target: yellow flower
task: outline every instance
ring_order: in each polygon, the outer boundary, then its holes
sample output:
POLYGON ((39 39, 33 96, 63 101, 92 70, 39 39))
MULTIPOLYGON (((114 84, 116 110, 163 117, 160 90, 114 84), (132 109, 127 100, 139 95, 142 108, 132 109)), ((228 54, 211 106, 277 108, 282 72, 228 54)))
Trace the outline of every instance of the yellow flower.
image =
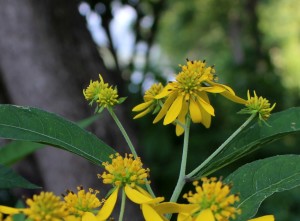
POLYGON ((101 75, 99 75, 100 81, 90 81, 90 85, 85 89, 83 91, 84 96, 86 100, 91 101, 90 104, 94 103, 92 102, 97 102, 97 105, 96 112, 100 112, 105 108, 109 108, 114 106, 114 105, 122 103, 125 99, 126 98, 118 98, 118 92, 116 87, 114 88, 107 83, 105 83, 101 75))
POLYGON ((127 155, 127 153, 124 158, 120 154, 116 153, 115 155, 111 155, 112 163, 104 162, 103 165, 106 171, 101 175, 98 174, 98 177, 103 179, 103 184, 111 184, 118 187, 128 185, 132 187, 139 185, 143 185, 147 182, 146 180, 149 176, 149 169, 144 169, 140 158, 138 157, 134 159, 132 154, 127 155))
POLYGON ((32 199, 26 199, 26 204, 30 207, 23 212, 28 216, 29 220, 30 219, 38 221, 57 221, 61 220, 68 215, 68 213, 64 204, 61 200, 60 197, 56 196, 51 192, 42 192, 38 195, 34 195, 32 199))
POLYGON ((275 102, 271 107, 271 105, 267 99, 262 97, 261 95, 259 98, 254 90, 253 94, 254 92, 254 96, 251 96, 249 91, 248 89, 247 96, 248 98, 246 104, 245 103, 246 108, 242 109, 239 113, 244 114, 251 114, 258 113, 259 117, 259 120, 263 121, 263 122, 267 120, 270 116, 271 112, 274 108, 276 104, 275 102))
POLYGON ((193 183, 195 187, 196 193, 190 192, 182 196, 187 199, 189 203, 194 205, 198 205, 197 209, 192 210, 188 213, 180 213, 178 216, 178 221, 187 220, 191 220, 196 221, 200 220, 213 221, 228 221, 232 219, 235 219, 237 214, 240 214, 241 211, 233 206, 235 202, 239 201, 239 197, 233 194, 230 194, 230 186, 223 183, 215 178, 206 179, 208 178, 202 178, 202 186, 199 186, 198 180, 193 183))
POLYGON ((77 187, 78 191, 76 195, 73 191, 67 191, 67 195, 65 196, 64 197, 65 205, 68 210, 69 213, 73 215, 78 216, 80 217, 84 215, 85 212, 93 212, 102 205, 100 201, 97 197, 98 191, 90 188, 88 192, 87 192, 81 187, 77 187))
POLYGON ((106 82, 105 84, 101 75, 99 75, 100 81, 94 81, 90 80, 90 85, 86 88, 88 89, 84 89, 83 92, 85 99, 92 102, 97 100, 98 99, 98 95, 101 90, 108 87, 108 85, 106 82))
POLYGON ((160 103, 161 101, 160 100, 155 98, 155 96, 159 94, 163 89, 163 85, 160 83, 154 83, 145 93, 145 94, 143 98, 144 99, 144 103, 142 103, 136 106, 132 109, 132 111, 137 112, 143 111, 142 112, 138 114, 133 118, 136 119, 142 117, 151 112, 153 113, 151 114, 155 114, 160 110, 161 106, 160 103))
POLYGON ((219 93, 228 99, 237 103, 246 104, 245 100, 235 95, 234 91, 229 87, 225 85, 216 83, 215 71, 213 67, 206 67, 205 61, 187 61, 187 65, 181 66, 182 70, 176 77, 176 81, 168 83, 162 91, 162 92, 154 97, 157 99, 167 98, 166 99, 160 111, 152 123, 155 123, 164 118, 163 124, 166 125, 177 121, 176 126, 176 135, 181 135, 184 131, 183 125, 185 125, 186 116, 188 115, 194 123, 202 123, 207 128, 209 128, 211 124, 211 116, 215 115, 213 106, 210 103, 207 93, 219 93))
POLYGON ((103 184, 112 184, 114 187, 112 193, 104 203, 95 220, 99 221, 102 219, 107 219, 110 215, 115 205, 117 200, 117 196, 120 189, 125 192, 125 194, 129 199, 135 203, 140 205, 144 216, 146 220, 154 220, 161 221, 165 220, 162 214, 158 213, 153 207, 164 200, 163 196, 154 198, 145 190, 140 186, 145 184, 150 181, 145 180, 149 177, 149 169, 145 169, 142 167, 143 165, 139 157, 134 159, 132 154, 126 155, 123 157, 117 154, 111 156, 112 161, 111 163, 107 162, 103 163, 106 171, 102 175, 98 175, 98 177, 103 179, 103 184))
POLYGON ((51 192, 42 192, 38 195, 34 195, 32 199, 27 199, 26 202, 27 206, 28 204, 28 208, 13 208, 4 206, 0 206, 0 213, 8 214, 11 215, 18 214, 22 213, 25 214, 28 219, 35 221, 60 221, 65 219, 68 215, 66 208, 63 203, 58 196, 56 196, 51 192))

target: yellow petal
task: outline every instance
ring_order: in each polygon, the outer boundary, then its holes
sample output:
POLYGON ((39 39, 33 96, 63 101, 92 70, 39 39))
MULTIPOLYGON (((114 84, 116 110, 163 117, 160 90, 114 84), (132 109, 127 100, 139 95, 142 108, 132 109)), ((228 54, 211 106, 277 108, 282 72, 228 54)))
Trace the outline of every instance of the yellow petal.
POLYGON ((186 214, 182 213, 180 214, 178 214, 177 221, 192 221, 193 220, 190 214, 186 214))
POLYGON ((145 102, 138 105, 133 108, 132 111, 136 112, 141 111, 147 108, 152 104, 153 100, 147 102, 145 102))
POLYGON ((213 214, 211 210, 209 209, 207 209, 203 211, 196 217, 195 221, 215 221, 214 215, 213 214))
POLYGON ((166 114, 169 108, 172 104, 176 98, 177 97, 177 93, 172 93, 167 99, 163 105, 161 110, 160 111, 157 115, 153 122, 154 123, 156 123, 163 118, 166 114))
POLYGON ((222 91, 221 95, 234 102, 242 104, 246 104, 247 101, 227 91, 223 92, 222 91))
POLYGON ((21 209, 10 207, 4 206, 0 206, 0 213, 7 214, 17 214, 22 212, 26 210, 27 209, 21 209))
POLYGON ((97 218, 101 220, 106 220, 111 214, 115 206, 117 200, 119 189, 119 187, 117 187, 104 203, 102 207, 97 215, 97 218))
POLYGON ((235 95, 235 94, 232 88, 226 85, 217 83, 210 81, 208 81, 209 84, 213 86, 223 87, 225 89, 232 94, 235 95))
POLYGON ((159 94, 155 96, 155 99, 160 99, 167 96, 171 93, 172 93, 173 86, 172 86, 170 82, 169 84, 167 84, 159 94))
POLYGON ((130 187, 131 186, 127 185, 125 187, 125 191, 126 195, 129 199, 135 203, 139 204, 143 204, 156 203, 163 201, 164 199, 163 197, 159 197, 155 198, 150 197, 147 195, 145 195, 139 191, 130 187))
MULTIPOLYGON (((89 212, 85 212, 83 216, 82 217, 82 221, 99 221, 104 219, 97 219, 95 215, 93 213, 89 212)), ((69 221, 73 220, 71 219, 69 220, 67 221, 69 221)))
POLYGON ((265 216, 264 216, 248 220, 249 221, 275 221, 275 219, 273 215, 267 215, 265 216))
POLYGON ((133 117, 135 118, 132 119, 135 119, 140 118, 144 116, 150 112, 151 112, 151 109, 149 108, 140 113, 133 117))
POLYGON ((220 93, 226 91, 226 89, 220 86, 215 86, 211 87, 203 87, 203 90, 210 93, 220 93))
POLYGON ((178 116, 182 108, 183 98, 183 96, 181 95, 179 95, 172 104, 169 110, 168 110, 163 123, 165 125, 169 124, 175 121, 175 120, 178 116))
MULTIPOLYGON (((202 106, 200 106, 202 117, 202 121, 201 123, 207 128, 209 128, 211 124, 211 115, 204 110, 202 106)), ((201 96, 205 101, 209 103, 209 99, 206 93, 205 92, 201 92, 201 96)))
POLYGON ((146 204, 142 204, 141 206, 143 214, 144 217, 146 221, 164 221, 164 220, 150 205, 146 204))
POLYGON ((193 204, 180 204, 172 202, 166 202, 153 206, 153 208, 160 214, 178 213, 187 213, 192 214, 195 210, 199 209, 199 205, 193 204))
POLYGON ((205 101, 202 97, 198 96, 198 100, 200 104, 206 112, 213 116, 215 115, 214 113, 214 109, 210 104, 210 103, 205 101))
POLYGON ((190 99, 190 103, 189 108, 191 118, 194 123, 200 123, 202 120, 202 116, 200 108, 196 101, 193 100, 195 99, 190 99))
POLYGON ((177 123, 176 126, 176 135, 179 136, 184 133, 184 127, 181 125, 185 125, 186 116, 188 112, 188 102, 184 101, 183 100, 182 108, 181 112, 179 114, 177 120, 182 124, 177 123))

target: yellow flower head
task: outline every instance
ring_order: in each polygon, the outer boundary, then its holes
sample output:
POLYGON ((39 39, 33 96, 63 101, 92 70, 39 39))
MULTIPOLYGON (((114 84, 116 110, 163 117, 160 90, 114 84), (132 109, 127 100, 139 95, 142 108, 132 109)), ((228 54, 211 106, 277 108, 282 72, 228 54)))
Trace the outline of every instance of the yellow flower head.
POLYGON ((251 114, 258 113, 260 121, 266 121, 270 116, 271 112, 274 108, 276 104, 275 102, 271 107, 271 105, 267 99, 262 97, 261 95, 259 98, 254 90, 253 94, 254 92, 254 96, 251 96, 249 91, 248 89, 247 96, 248 98, 246 104, 245 103, 246 108, 242 109, 239 113, 244 114, 251 114))
POLYGON ((29 207, 28 209, 24 210, 24 212, 28 217, 30 219, 36 221, 57 221, 61 220, 68 215, 68 213, 64 204, 65 203, 61 201, 60 197, 56 196, 51 192, 42 192, 38 195, 34 195, 32 199, 28 199, 27 198, 26 203, 29 207))
POLYGON ((183 196, 183 197, 187 199, 189 203, 193 204, 197 204, 199 205, 198 209, 193 211, 191 215, 192 217, 196 217, 201 214, 202 215, 207 212, 213 214, 215 220, 220 221, 228 221, 232 219, 235 219, 237 214, 240 214, 241 211, 232 206, 235 202, 239 201, 239 197, 233 194, 230 194, 230 186, 223 183, 215 178, 206 179, 208 178, 202 178, 203 183, 200 187, 198 181, 193 182, 196 192, 192 193, 191 191, 183 196))
POLYGON ((100 81, 94 81, 90 80, 90 82, 89 86, 85 89, 84 88, 83 92, 85 99, 92 102, 97 100, 98 99, 98 95, 101 90, 108 87, 108 85, 106 82, 105 84, 101 75, 99 75, 100 81))
POLYGON ((176 77, 176 81, 168 83, 161 93, 154 97, 157 99, 166 98, 161 110, 155 118, 153 124, 164 118, 163 124, 166 125, 175 122, 177 119, 176 130, 176 134, 181 135, 184 131, 183 125, 185 125, 186 116, 190 116, 191 120, 195 123, 202 123, 207 128, 209 128, 211 124, 211 116, 215 115, 213 106, 210 103, 207 93, 219 93, 225 97, 235 102, 245 104, 245 100, 236 96, 233 90, 229 87, 225 85, 216 83, 215 71, 214 67, 206 67, 205 61, 187 61, 186 65, 181 66, 182 70, 176 77))
POLYGON ((103 179, 103 183, 106 184, 110 184, 114 185, 118 187, 122 186, 129 185, 134 188, 137 185, 142 185, 146 183, 145 179, 150 176, 149 175, 149 168, 145 169, 142 167, 143 165, 139 157, 135 159, 134 159, 132 154, 127 155, 127 153, 124 158, 120 154, 116 153, 115 155, 111 155, 112 163, 106 162, 102 163, 107 172, 105 172, 101 175, 98 174, 98 177, 103 179))
POLYGON ((97 112, 101 112, 104 108, 109 108, 124 101, 124 98, 118 98, 118 92, 116 87, 114 88, 107 83, 105 83, 101 75, 99 75, 100 81, 90 81, 90 85, 85 89, 83 91, 84 96, 86 100, 91 101, 90 104, 91 104, 96 101, 98 106, 96 109, 97 112))
POLYGON ((97 193, 98 195, 99 191, 91 189, 91 187, 87 192, 81 187, 77 187, 78 192, 76 193, 75 193, 71 191, 67 191, 67 195, 65 197, 64 195, 65 204, 70 214, 78 216, 82 217, 81 216, 86 212, 93 212, 96 208, 100 208, 101 204, 100 200, 97 197, 97 193))
POLYGON ((142 112, 138 114, 133 118, 136 119, 142 117, 151 112, 154 114, 158 112, 159 111, 161 107, 160 103, 160 99, 156 99, 155 96, 159 94, 163 89, 163 85, 160 83, 154 83, 145 93, 144 98, 143 96, 144 102, 136 106, 132 109, 132 111, 137 112, 143 111, 142 112))

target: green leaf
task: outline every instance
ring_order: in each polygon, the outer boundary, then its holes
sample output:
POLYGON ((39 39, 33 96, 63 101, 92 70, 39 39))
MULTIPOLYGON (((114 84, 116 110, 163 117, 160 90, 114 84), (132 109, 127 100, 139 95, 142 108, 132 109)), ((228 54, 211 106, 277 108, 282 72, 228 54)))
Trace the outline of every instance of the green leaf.
POLYGON ((261 202, 274 193, 292 189, 300 185, 300 156, 296 155, 283 155, 268 158, 247 164, 241 167, 226 178, 224 182, 233 184, 231 191, 233 193, 239 193, 240 201, 235 205, 242 210, 241 215, 237 217, 236 221, 244 221, 252 217, 256 214, 261 202))
POLYGON ((197 173, 197 175, 193 176, 193 179, 198 179, 203 176, 206 176, 231 163, 247 155, 260 148, 264 145, 280 138, 286 135, 291 134, 298 133, 300 130, 300 106, 295 108, 290 108, 290 109, 272 114, 267 122, 270 126, 263 124, 256 123, 253 125, 245 129, 233 139, 230 143, 226 145, 222 151, 213 158, 212 158, 210 162, 197 173))
POLYGON ((101 162, 108 161, 111 154, 116 153, 113 149, 99 139, 94 135, 75 124, 57 115, 36 108, 11 105, 0 105, 0 137, 10 139, 35 142, 46 144, 69 151, 83 157, 96 164, 101 165, 101 162))
POLYGON ((9 168, 0 165, 0 189, 16 188, 20 188, 33 189, 40 188, 39 186, 35 186, 37 185, 31 183, 19 175, 9 168))
POLYGON ((22 141, 13 141, 9 143, 0 148, 0 164, 7 166, 12 164, 22 159, 29 154, 40 148, 44 147, 44 145, 42 144, 32 142, 22 141))
MULTIPOLYGON (((26 156, 32 153, 38 149, 40 149, 44 147, 46 145, 37 143, 25 141, 13 141, 5 145, 0 148, 0 156, 1 156, 0 160, 0 164, 7 166, 12 164, 22 159, 26 156)), ((88 126, 94 122, 99 116, 100 115, 94 115, 81 121, 77 123, 77 125, 83 128, 87 127, 88 126)))

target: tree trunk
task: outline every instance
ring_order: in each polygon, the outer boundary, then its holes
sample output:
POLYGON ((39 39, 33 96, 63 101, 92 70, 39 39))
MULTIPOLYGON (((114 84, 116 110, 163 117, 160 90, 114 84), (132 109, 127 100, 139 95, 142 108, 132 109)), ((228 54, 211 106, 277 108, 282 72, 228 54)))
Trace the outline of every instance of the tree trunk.
MULTIPOLYGON (((0 0, 0 52, 0 71, 1 101, 21 105, 38 107, 61 115, 69 119, 77 121, 93 114, 93 108, 89 107, 82 94, 82 89, 86 87, 91 79, 97 79, 99 72, 109 83, 119 82, 121 76, 111 76, 105 68, 102 60, 99 56, 97 49, 85 25, 84 18, 79 15, 77 1, 71 1, 51 0, 47 1, 25 0, 0 0)), ((47 147, 35 153, 34 160, 27 160, 24 172, 29 169, 28 163, 38 168, 43 183, 37 183, 43 186, 46 190, 61 194, 67 189, 75 189, 77 185, 82 185, 86 188, 91 187, 99 189, 102 185, 96 174, 101 172, 98 167, 77 156, 58 149, 47 147)), ((123 138, 107 113, 101 117, 101 124, 95 124, 93 129, 98 136, 112 147, 127 147, 123 138)), ((123 108, 118 107, 117 111, 127 130, 131 128, 126 122, 127 117, 123 108)), ((36 169, 32 175, 38 176, 36 169)), ((28 173, 33 173, 31 168, 28 173)))

